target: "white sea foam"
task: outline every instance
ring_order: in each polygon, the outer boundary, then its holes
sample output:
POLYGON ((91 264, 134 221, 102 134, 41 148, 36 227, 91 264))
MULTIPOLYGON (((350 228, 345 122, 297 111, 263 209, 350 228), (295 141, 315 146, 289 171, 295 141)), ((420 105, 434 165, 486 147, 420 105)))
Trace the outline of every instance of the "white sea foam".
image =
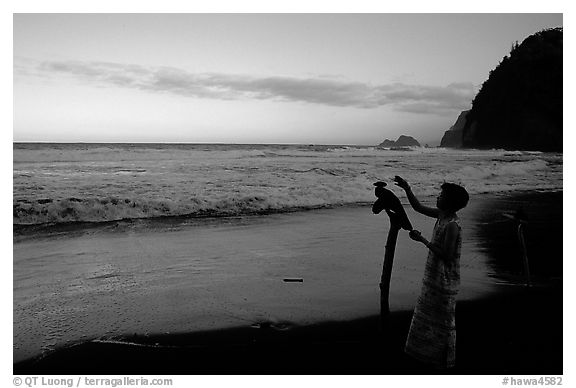
POLYGON ((449 181, 464 185, 470 193, 494 193, 521 190, 562 190, 562 155, 530 152, 513 152, 502 150, 458 150, 427 148, 414 148, 404 152, 367 147, 299 146, 165 145, 20 145, 14 147, 13 224, 24 225, 69 222, 102 222, 124 219, 175 216, 225 216, 283 211, 373 202, 373 182, 383 180, 403 198, 403 194, 391 183, 394 175, 401 175, 411 183, 416 193, 424 197, 436 196, 440 184, 449 181))

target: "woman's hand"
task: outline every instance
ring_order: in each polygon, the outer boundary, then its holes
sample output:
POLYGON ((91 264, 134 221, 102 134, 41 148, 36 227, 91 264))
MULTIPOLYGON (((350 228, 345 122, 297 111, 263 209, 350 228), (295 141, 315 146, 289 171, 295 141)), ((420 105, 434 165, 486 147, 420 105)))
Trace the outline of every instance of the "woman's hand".
POLYGON ((405 190, 408 190, 410 187, 407 181, 403 179, 403 178, 399 176, 395 176, 394 180, 396 185, 405 190))
POLYGON ((409 232, 409 237, 415 241, 421 242, 425 244, 427 243, 427 240, 422 236, 420 231, 416 230, 413 230, 409 232))

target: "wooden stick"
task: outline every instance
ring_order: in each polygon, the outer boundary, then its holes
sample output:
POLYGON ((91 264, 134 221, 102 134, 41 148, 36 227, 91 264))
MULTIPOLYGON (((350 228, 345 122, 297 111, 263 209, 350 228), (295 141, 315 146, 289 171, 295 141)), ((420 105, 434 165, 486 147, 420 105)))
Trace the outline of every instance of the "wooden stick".
POLYGON ((383 319, 387 319, 390 312, 389 303, 389 293, 392 269, 398 233, 400 229, 400 227, 396 221, 392 217, 385 248, 385 252, 382 272, 380 285, 380 295, 381 317, 383 319))
POLYGON ((526 282, 526 286, 529 287, 531 286, 531 279, 529 267, 529 263, 527 254, 527 250, 524 235, 524 230, 523 225, 520 221, 518 228, 518 237, 523 258, 524 269, 524 273, 526 282))

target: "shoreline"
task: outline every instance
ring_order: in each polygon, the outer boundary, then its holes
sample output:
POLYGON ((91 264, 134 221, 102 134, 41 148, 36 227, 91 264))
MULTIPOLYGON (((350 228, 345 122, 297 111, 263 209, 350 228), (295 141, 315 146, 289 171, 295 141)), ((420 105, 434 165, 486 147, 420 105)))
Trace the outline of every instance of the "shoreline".
MULTIPOLYGON (((89 373, 93 374, 138 373, 202 374, 206 373, 229 374, 317 374, 322 373, 357 374, 431 373, 416 368, 403 355, 401 348, 410 323, 411 310, 397 305, 390 319, 391 331, 397 336, 387 339, 380 330, 378 316, 370 315, 363 318, 295 325, 281 321, 265 321, 249 325, 179 334, 162 334, 113 336, 121 343, 111 341, 85 342, 57 349, 42 356, 24 360, 14 364, 14 373, 24 374, 89 373), (148 346, 157 343, 161 346, 148 346)), ((501 373, 506 371, 520 373, 562 374, 562 326, 562 280, 545 271, 543 277, 536 273, 537 285, 529 290, 516 284, 518 277, 509 276, 510 284, 497 284, 492 292, 481 297, 459 300, 457 307, 458 338, 457 343, 457 368, 449 373, 466 374, 501 373), (546 316, 530 316, 537 310, 546 311, 546 316), (534 335, 536 328, 543 336, 534 335)), ((558 208, 558 196, 562 197, 562 192, 491 196, 493 203, 480 201, 469 215, 472 235, 504 239, 504 245, 494 244, 501 251, 504 246, 509 253, 515 250, 514 242, 502 238, 501 223, 484 224, 481 219, 493 219, 501 210, 495 203, 510 200, 514 205, 535 203, 558 208)), ((538 226, 545 234, 550 232, 547 224, 551 219, 540 219, 538 226)), ((517 272, 518 267, 508 265, 507 269, 512 273, 517 272)), ((490 256, 496 252, 485 247, 490 256)))
MULTIPOLYGON (((37 238, 49 238, 56 235, 66 237, 66 233, 72 236, 78 235, 111 231, 115 233, 126 229, 132 231, 146 228, 150 226, 157 227, 164 226, 168 228, 181 226, 185 227, 190 226, 212 225, 220 222, 229 223, 238 220, 249 223, 264 217, 270 217, 322 211, 330 211, 342 209, 361 209, 370 208, 373 202, 358 202, 352 203, 311 206, 298 206, 281 209, 273 209, 234 214, 218 214, 202 213, 162 216, 117 219, 106 221, 75 221, 51 223, 27 224, 12 224, 13 243, 18 243, 37 238)), ((473 194, 474 197, 483 201, 492 201, 500 199, 511 199, 545 195, 563 195, 563 189, 549 189, 535 192, 531 190, 518 190, 502 192, 473 194)), ((409 209, 410 205, 401 192, 400 199, 404 207, 409 209)), ((435 196, 421 197, 424 202, 434 203, 435 196)))

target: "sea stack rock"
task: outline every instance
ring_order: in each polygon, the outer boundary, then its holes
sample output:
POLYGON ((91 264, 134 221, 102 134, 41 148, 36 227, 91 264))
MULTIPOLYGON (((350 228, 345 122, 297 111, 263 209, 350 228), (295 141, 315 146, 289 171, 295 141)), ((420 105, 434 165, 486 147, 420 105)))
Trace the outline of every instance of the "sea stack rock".
POLYGON ((395 146, 395 142, 391 140, 387 139, 386 138, 383 142, 378 145, 378 147, 385 148, 389 148, 395 146))
POLYGON ((505 56, 500 63, 490 74, 488 79, 482 86, 472 103, 472 108, 466 117, 462 138, 464 147, 481 149, 498 148, 513 150, 529 150, 563 152, 563 28, 554 28, 541 31, 528 37, 520 44, 513 45, 509 56, 505 56))
POLYGON ((453 148, 458 148, 462 147, 463 143, 463 130, 465 126, 466 122, 466 117, 470 111, 466 110, 461 112, 456 121, 445 133, 441 140, 440 147, 453 148))
POLYGON ((396 141, 392 141, 388 139, 378 145, 378 147, 382 148, 403 147, 421 147, 420 143, 417 140, 410 136, 401 135, 396 141))
POLYGON ((419 147, 421 146, 419 142, 415 139, 414 138, 409 136, 401 135, 397 140, 395 143, 396 148, 397 147, 410 147, 414 146, 415 147, 419 147))

